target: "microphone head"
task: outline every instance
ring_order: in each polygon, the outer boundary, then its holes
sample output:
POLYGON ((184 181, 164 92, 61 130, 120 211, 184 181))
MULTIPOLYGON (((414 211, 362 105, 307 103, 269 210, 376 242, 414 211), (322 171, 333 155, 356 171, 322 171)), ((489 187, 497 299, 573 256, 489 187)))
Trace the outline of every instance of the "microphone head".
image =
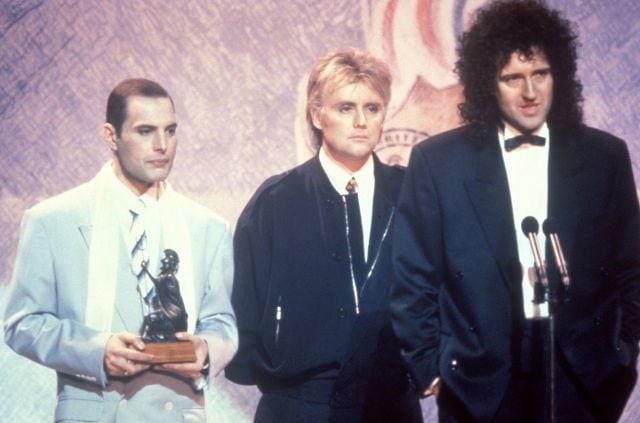
POLYGON ((553 217, 548 217, 543 223, 542 227, 544 234, 548 236, 551 233, 557 233, 558 231, 558 227, 556 219, 552 218, 553 217))
POLYGON ((528 234, 533 233, 537 234, 539 230, 539 224, 537 220, 533 217, 531 216, 526 216, 522 221, 521 227, 524 234, 528 236, 528 234))

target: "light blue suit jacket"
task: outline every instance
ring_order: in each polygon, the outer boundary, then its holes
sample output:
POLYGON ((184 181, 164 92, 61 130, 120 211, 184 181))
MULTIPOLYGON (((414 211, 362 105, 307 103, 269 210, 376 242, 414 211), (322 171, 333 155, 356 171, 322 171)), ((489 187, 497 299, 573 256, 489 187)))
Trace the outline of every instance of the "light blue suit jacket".
MULTIPOLYGON (((85 316, 91 221, 96 201, 96 183, 95 179, 36 205, 26 212, 22 221, 19 245, 12 280, 13 289, 7 306, 5 320, 5 342, 18 353, 55 370, 58 376, 58 403, 56 409, 56 421, 75 420, 109 422, 135 422, 160 421, 165 422, 204 421, 204 399, 201 391, 194 390, 190 381, 173 374, 147 371, 127 379, 109 379, 105 373, 103 363, 106 343, 111 333, 103 333, 84 326, 85 316)), ((233 271, 231 233, 228 225, 205 208, 180 195, 182 202, 181 210, 190 233, 195 293, 200 300, 195 333, 205 338, 208 344, 212 375, 217 374, 233 356, 237 347, 237 334, 234 314, 229 300, 231 291, 233 271)), ((128 254, 123 239, 121 243, 116 299, 114 306, 112 333, 124 331, 138 333, 142 323, 142 311, 135 278, 130 271, 128 254)))

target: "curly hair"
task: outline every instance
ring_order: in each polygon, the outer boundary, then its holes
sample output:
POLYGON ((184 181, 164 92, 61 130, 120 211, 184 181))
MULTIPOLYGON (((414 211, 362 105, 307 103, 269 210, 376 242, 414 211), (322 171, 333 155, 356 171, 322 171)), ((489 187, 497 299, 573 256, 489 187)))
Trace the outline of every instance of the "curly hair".
POLYGON ((513 52, 520 52, 529 58, 533 57, 535 48, 541 49, 550 65, 554 83, 552 105, 547 118, 550 127, 559 128, 574 128, 582 124, 582 86, 576 75, 577 67, 577 37, 570 22, 562 17, 558 11, 550 10, 542 0, 513 0, 511 1, 498 1, 479 11, 472 26, 461 35, 457 49, 459 58, 456 64, 456 70, 463 86, 464 102, 458 105, 461 116, 465 123, 478 124, 489 132, 501 122, 501 115, 496 96, 497 89, 496 74, 508 63, 513 52))

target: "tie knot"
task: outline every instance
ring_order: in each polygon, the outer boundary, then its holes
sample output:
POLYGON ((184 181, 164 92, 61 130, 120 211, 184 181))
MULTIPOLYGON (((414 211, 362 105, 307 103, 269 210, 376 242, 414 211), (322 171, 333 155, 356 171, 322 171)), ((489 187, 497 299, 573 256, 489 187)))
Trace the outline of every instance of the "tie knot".
POLYGON ((529 134, 524 134, 526 135, 521 135, 511 138, 505 140, 505 151, 509 152, 515 149, 524 144, 530 144, 536 146, 545 146, 545 138, 540 136, 529 134))
POLYGON ((346 191, 350 194, 356 194, 358 191, 358 186, 354 176, 352 176, 350 180, 348 182, 345 188, 346 188, 346 191))
POLYGON ((146 207, 146 205, 142 199, 141 198, 137 198, 134 202, 132 202, 130 207, 130 211, 134 216, 135 217, 141 215, 144 211, 146 207))

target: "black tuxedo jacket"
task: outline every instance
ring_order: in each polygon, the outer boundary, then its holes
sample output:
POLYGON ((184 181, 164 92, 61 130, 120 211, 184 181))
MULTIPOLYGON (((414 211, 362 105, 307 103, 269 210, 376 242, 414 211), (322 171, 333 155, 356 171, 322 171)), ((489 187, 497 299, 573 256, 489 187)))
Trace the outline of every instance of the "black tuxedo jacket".
MULTIPOLYGON (((416 388, 422 392, 438 375, 478 421, 490 420, 499 405, 516 362, 524 318, 522 307, 521 276, 516 240, 522 233, 515 230, 507 178, 496 133, 478 142, 478 128, 467 126, 434 137, 414 147, 399 201, 393 250, 396 277, 390 294, 394 328, 401 342, 416 388)), ((556 321, 557 343, 587 393, 600 405, 620 411, 633 388, 640 330, 640 219, 637 196, 628 153, 624 142, 606 133, 584 127, 570 134, 551 131, 548 197, 548 216, 556 219, 572 282, 567 292, 570 300, 559 309, 556 321)), ((557 279, 557 273, 551 267, 548 274, 557 279)), ((554 263, 549 255, 546 263, 554 263)))
MULTIPOLYGON (((399 168, 383 165, 375 158, 375 187, 368 267, 373 271, 360 292, 360 314, 356 315, 349 267, 343 203, 316 157, 286 173, 270 178, 258 189, 239 218, 234 238, 235 270, 232 303, 236 312, 240 340, 238 353, 226 370, 226 377, 240 384, 256 384, 263 391, 278 391, 320 402, 330 403, 332 408, 353 411, 339 414, 344 421, 357 421, 365 400, 372 406, 379 406, 411 391, 398 343, 391 329, 388 298, 391 272, 391 224, 404 171, 399 168)), ((413 406, 419 407, 416 396, 413 406)))

